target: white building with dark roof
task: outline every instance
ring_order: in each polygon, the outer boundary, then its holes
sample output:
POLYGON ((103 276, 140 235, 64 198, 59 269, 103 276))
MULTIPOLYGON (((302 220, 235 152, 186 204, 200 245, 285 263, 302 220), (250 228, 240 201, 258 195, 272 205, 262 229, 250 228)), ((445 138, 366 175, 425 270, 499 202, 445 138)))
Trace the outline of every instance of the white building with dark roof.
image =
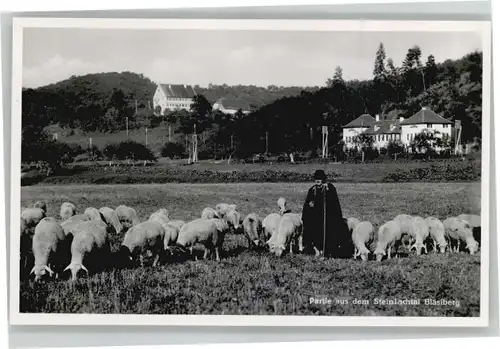
POLYGON ((158 84, 157 88, 153 97, 153 107, 156 113, 163 114, 167 110, 171 110, 171 111, 183 109, 189 111, 193 102, 192 99, 197 93, 191 85, 169 84, 158 84))
POLYGON ((245 100, 237 98, 226 97, 222 97, 217 100, 213 105, 213 110, 219 110, 224 113, 229 114, 234 114, 241 109, 244 114, 250 113, 250 105, 245 100))
POLYGON ((387 147, 390 141, 400 141, 403 145, 409 147, 416 134, 423 132, 432 132, 438 137, 448 138, 452 136, 452 122, 442 117, 426 107, 424 107, 411 117, 407 119, 402 118, 391 120, 381 120, 378 114, 374 119, 368 114, 364 114, 343 126, 343 139, 344 143, 347 148, 356 148, 355 137, 362 134, 373 137, 373 146, 378 149, 387 147))

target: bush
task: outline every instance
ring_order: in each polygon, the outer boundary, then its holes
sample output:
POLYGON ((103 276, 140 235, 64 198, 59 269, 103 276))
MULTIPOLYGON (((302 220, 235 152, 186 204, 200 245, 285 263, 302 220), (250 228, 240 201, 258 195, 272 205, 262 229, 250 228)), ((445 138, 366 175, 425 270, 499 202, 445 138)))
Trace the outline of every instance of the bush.
POLYGON ((393 172, 387 175, 383 178, 383 182, 401 182, 424 181, 470 181, 479 180, 481 176, 481 169, 477 164, 469 162, 446 162, 448 163, 432 164, 428 167, 404 170, 400 169, 393 172))
POLYGON ((149 148, 142 144, 134 141, 129 140, 114 144, 109 144, 104 148, 103 152, 107 159, 112 160, 112 159, 123 160, 147 160, 154 161, 157 159, 153 153, 149 148))
POLYGON ((167 157, 173 159, 177 158, 181 158, 185 152, 184 145, 180 143, 168 142, 166 143, 165 143, 161 150, 161 156, 163 157, 167 157))

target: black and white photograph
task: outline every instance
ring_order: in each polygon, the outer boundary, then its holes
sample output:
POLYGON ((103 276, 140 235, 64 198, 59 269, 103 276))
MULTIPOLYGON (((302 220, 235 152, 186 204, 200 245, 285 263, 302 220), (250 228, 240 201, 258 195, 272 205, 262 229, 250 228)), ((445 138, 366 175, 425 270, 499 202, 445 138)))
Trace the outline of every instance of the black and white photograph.
POLYGON ((10 267, 10 323, 38 325, 130 325, 367 326, 488 326, 488 311, 490 124, 490 22, 311 20, 228 20, 15 18, 13 42, 10 267))

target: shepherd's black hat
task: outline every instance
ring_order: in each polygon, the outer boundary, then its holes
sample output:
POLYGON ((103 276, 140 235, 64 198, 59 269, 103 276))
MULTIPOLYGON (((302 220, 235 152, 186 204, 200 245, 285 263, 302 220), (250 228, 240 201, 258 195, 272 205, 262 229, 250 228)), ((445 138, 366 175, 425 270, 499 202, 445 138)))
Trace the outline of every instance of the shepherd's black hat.
POLYGON ((314 173, 314 180, 324 180, 326 179, 326 175, 324 171, 322 170, 316 170, 314 173))

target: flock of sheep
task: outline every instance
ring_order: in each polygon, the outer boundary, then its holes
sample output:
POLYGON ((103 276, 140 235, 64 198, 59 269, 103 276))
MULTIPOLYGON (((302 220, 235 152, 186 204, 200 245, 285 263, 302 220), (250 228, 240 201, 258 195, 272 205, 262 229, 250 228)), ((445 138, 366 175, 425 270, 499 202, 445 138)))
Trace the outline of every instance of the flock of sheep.
MULTIPOLYGON (((220 260, 220 254, 226 233, 242 231, 248 241, 248 248, 265 247, 273 254, 280 256, 289 249, 292 254, 295 247, 303 251, 302 237, 303 233, 302 214, 289 212, 285 198, 278 198, 279 213, 272 213, 261 219, 256 213, 250 213, 243 220, 235 205, 221 203, 212 208, 208 207, 203 210, 200 218, 188 222, 170 219, 167 209, 162 208, 151 214, 148 220, 141 222, 133 208, 121 204, 115 209, 107 207, 85 209, 84 213, 78 214, 75 205, 69 202, 62 203, 60 210, 60 220, 46 215, 47 207, 46 202, 38 201, 31 207, 21 209, 21 266, 32 268, 30 274, 34 274, 36 282, 45 276, 56 277, 70 269, 73 281, 80 270, 97 272, 108 268, 127 267, 144 264, 144 254, 148 253, 153 259, 153 266, 163 263, 168 255, 179 252, 189 254, 194 259, 193 248, 196 243, 204 245, 204 259, 214 252, 216 260, 220 260), (125 232, 119 251, 111 253, 110 242, 111 234, 119 234, 125 232)), ((403 245, 409 251, 415 249, 418 254, 427 253, 429 247, 444 254, 447 249, 457 253, 463 241, 471 255, 478 251, 480 240, 480 217, 476 215, 463 215, 448 218, 442 222, 434 217, 424 218, 402 214, 380 226, 376 235, 374 225, 369 222, 351 218, 345 219, 351 233, 355 252, 353 257, 367 260, 372 253, 378 262, 385 256, 397 255, 399 247, 403 245)), ((316 255, 322 254, 315 247, 316 255)))

